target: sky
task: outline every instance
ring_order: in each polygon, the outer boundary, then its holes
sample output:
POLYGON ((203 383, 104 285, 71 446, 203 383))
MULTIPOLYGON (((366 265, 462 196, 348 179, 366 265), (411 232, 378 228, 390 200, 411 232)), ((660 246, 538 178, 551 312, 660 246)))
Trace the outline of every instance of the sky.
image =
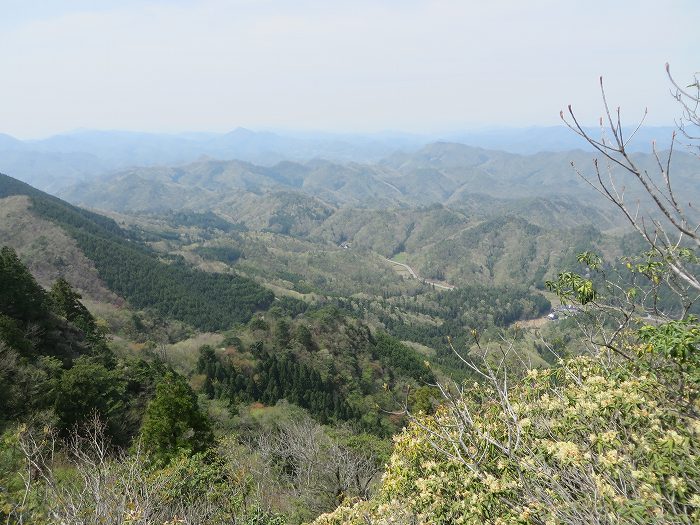
POLYGON ((670 95, 664 64, 669 61, 673 75, 686 85, 700 68, 698 61, 700 4, 697 0, 636 1, 562 0, 197 0, 0 0, 0 131, 21 138, 37 138, 77 129, 112 129, 159 132, 209 131, 222 132, 241 126, 253 129, 306 130, 371 133, 390 130, 417 133, 471 130, 483 127, 557 125, 560 110, 571 104, 584 122, 593 124, 602 111, 598 78, 603 75, 610 105, 622 107, 623 120, 632 125, 647 107, 650 125, 672 125, 679 112, 670 95))

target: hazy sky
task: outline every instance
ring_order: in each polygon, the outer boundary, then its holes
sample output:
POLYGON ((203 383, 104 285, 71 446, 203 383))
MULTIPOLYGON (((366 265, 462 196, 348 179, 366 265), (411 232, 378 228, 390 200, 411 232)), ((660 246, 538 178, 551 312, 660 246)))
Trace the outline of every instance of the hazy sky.
POLYGON ((677 112, 669 94, 663 66, 667 60, 678 78, 686 82, 700 67, 700 1, 435 0, 227 0, 0 0, 0 131, 23 138, 38 137, 78 128, 119 129, 150 131, 226 131, 236 127, 346 131, 402 130, 416 132, 454 130, 493 125, 549 125, 558 123, 558 111, 571 102, 590 123, 600 112, 598 77, 603 74, 612 104, 620 104, 631 122, 648 105, 650 124, 671 124, 677 112))

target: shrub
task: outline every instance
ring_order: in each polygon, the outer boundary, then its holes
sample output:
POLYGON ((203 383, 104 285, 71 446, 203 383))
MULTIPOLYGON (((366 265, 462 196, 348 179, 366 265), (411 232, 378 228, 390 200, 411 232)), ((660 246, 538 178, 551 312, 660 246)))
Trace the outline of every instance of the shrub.
POLYGON ((611 363, 608 353, 593 357, 576 357, 554 370, 531 370, 504 400, 496 390, 474 384, 432 416, 418 418, 395 440, 395 449, 387 468, 378 497, 370 502, 346 506, 318 519, 316 524, 383 522, 391 523, 399 509, 421 523, 519 524, 648 523, 697 523, 700 518, 700 419, 697 415, 698 406, 683 404, 698 393, 687 388, 681 400, 667 380, 671 372, 665 367, 651 368, 630 361, 611 363))

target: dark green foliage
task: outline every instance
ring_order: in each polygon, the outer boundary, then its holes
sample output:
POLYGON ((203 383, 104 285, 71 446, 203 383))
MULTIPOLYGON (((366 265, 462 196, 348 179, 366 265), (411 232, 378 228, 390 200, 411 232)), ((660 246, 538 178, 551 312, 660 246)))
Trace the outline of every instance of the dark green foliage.
POLYGON ((249 321, 248 325, 251 330, 256 331, 263 331, 267 332, 269 329, 269 325, 263 318, 259 317, 254 317, 249 321))
POLYGON ((119 380, 124 386, 124 397, 126 405, 122 413, 121 427, 119 427, 121 442, 126 444, 132 441, 138 433, 148 404, 155 394, 157 384, 169 370, 161 361, 148 362, 142 359, 130 358, 128 359, 120 359, 116 364, 114 369, 119 373, 119 380))
POLYGON ((81 295, 74 291, 68 282, 64 278, 59 278, 52 287, 49 294, 50 305, 54 313, 63 317, 79 329, 85 336, 87 342, 95 353, 107 354, 107 347, 104 335, 98 327, 93 317, 87 309, 80 301, 81 295))
POLYGON ((302 363, 297 362, 292 355, 271 355, 262 361, 257 369, 259 378, 256 382, 256 388, 259 393, 260 401, 269 405, 276 403, 279 399, 285 399, 306 409, 322 423, 327 423, 332 419, 343 420, 352 417, 350 409, 338 390, 330 383, 323 380, 318 372, 302 363))
MULTIPOLYGON (((492 332, 497 329, 504 329, 518 320, 540 317, 551 311, 551 303, 542 295, 517 287, 470 285, 452 291, 436 293, 433 303, 419 303, 403 298, 397 303, 402 310, 430 316, 441 320, 441 324, 412 322, 407 322, 403 317, 391 314, 391 308, 379 310, 376 315, 391 335, 401 340, 413 341, 437 350, 437 357, 430 361, 447 366, 455 372, 464 368, 463 363, 455 356, 448 342, 448 337, 452 339, 454 347, 463 348, 474 342, 469 333, 473 328, 481 332, 492 332)), ((359 302, 360 310, 370 308, 371 304, 359 302)))
POLYGON ((219 261, 230 265, 235 263, 240 258, 243 256, 242 251, 234 247, 228 246, 206 246, 195 249, 195 252, 203 258, 219 261))
POLYGON ((441 293, 439 300, 440 307, 447 309, 447 318, 456 319, 462 318, 468 326, 475 328, 485 327, 487 322, 492 322, 495 326, 504 327, 518 320, 538 317, 548 312, 551 308, 551 304, 542 294, 532 293, 520 287, 499 287, 476 285, 472 285, 459 288, 449 293, 441 293))
POLYGON ((21 357, 13 348, 0 348, 0 359, 3 365, 0 369, 0 426, 7 422, 25 418, 52 410, 56 395, 56 386, 61 376, 63 370, 61 361, 44 355, 32 360, 21 357))
POLYGON ((96 330, 95 322, 93 317, 80 301, 81 295, 74 291, 68 282, 64 278, 59 278, 53 285, 49 294, 52 310, 85 331, 92 331, 96 330))
POLYGON ((299 324, 295 329, 293 339, 301 346, 308 351, 312 350, 314 346, 312 335, 309 329, 303 324, 299 324))
POLYGON ((3 246, 0 250, 0 341, 23 356, 44 354, 69 359, 87 350, 88 345, 84 333, 78 331, 76 326, 62 322, 51 311, 52 304, 45 291, 40 286, 12 249, 3 246))
POLYGON ((138 308, 153 308, 162 315, 186 322, 202 330, 218 330, 230 328, 237 322, 246 322, 257 308, 266 308, 273 301, 274 295, 251 280, 237 275, 209 273, 191 268, 180 262, 168 265, 142 250, 125 243, 75 232, 82 250, 95 262, 101 277, 111 289, 128 300, 138 308))
POLYGON ((206 345, 201 347, 196 371, 206 376, 203 391, 209 398, 227 398, 233 403, 259 401, 272 406, 282 398, 308 410, 310 414, 324 424, 332 420, 339 421, 357 417, 348 404, 338 387, 329 381, 324 381, 316 370, 300 362, 291 354, 274 355, 264 353, 253 371, 249 374, 237 369, 229 362, 225 360, 221 361, 210 346, 206 345))
POLYGON ((91 314, 80 301, 80 297, 64 279, 57 280, 48 295, 39 287, 27 269, 9 248, 1 248, 0 280, 10 281, 11 287, 2 289, 2 313, 0 319, 0 420, 7 421, 32 417, 39 413, 50 412, 59 430, 68 431, 96 412, 105 421, 110 439, 117 445, 128 444, 139 426, 145 407, 145 399, 152 396, 155 383, 164 371, 161 366, 134 360, 118 361, 108 349, 105 338, 91 314), (18 300, 12 300, 12 293, 26 294, 18 300))
POLYGON ((275 335, 275 342, 277 347, 283 349, 288 347, 290 340, 290 332, 289 323, 284 319, 279 319, 276 324, 275 335))
POLYGON ((275 306, 279 307, 282 312, 291 317, 294 318, 307 311, 309 304, 302 300, 286 296, 281 296, 275 302, 275 306))
POLYGON ((340 309, 341 305, 334 305, 325 305, 317 309, 312 312, 312 317, 320 322, 322 327, 327 328, 331 327, 342 318, 342 313, 340 309))
MULTIPOLYGON (((272 309, 265 316, 273 319, 269 323, 257 317, 245 327, 239 327, 234 331, 240 337, 221 354, 208 347, 202 347, 197 367, 199 390, 210 398, 230 400, 235 413, 240 405, 259 401, 269 406, 283 399, 307 409, 319 421, 340 421, 346 419, 359 428, 380 436, 390 435, 403 422, 397 417, 390 417, 381 410, 397 410, 396 399, 402 397, 408 386, 412 391, 423 384, 436 382, 433 372, 425 363, 427 357, 380 330, 373 335, 370 326, 353 317, 353 303, 341 299, 329 301, 325 306, 311 305, 307 314, 296 319, 281 317, 278 308, 272 309)), ((427 398, 421 398, 420 407, 428 407, 427 398)), ((429 356, 430 362, 435 363, 439 360, 429 356)))
POLYGON ((412 413, 416 414, 422 412, 425 414, 429 414, 433 413, 435 409, 444 399, 439 389, 435 386, 423 385, 411 391, 408 400, 408 406, 412 413))
POLYGON ((222 342, 222 346, 226 347, 230 347, 232 346, 238 348, 242 348, 243 343, 239 337, 231 332, 227 332, 222 335, 224 335, 224 339, 222 342))
POLYGON ((32 362, 15 362, 12 377, 0 377, 0 394, 4 418, 10 420, 31 417, 38 413, 49 411, 54 414, 53 422, 61 432, 67 432, 80 425, 95 412, 107 424, 106 432, 114 445, 125 446, 129 444, 139 428, 147 400, 152 397, 155 383, 162 372, 144 362, 133 363, 133 368, 141 368, 144 373, 140 374, 120 362, 114 367, 106 366, 100 359, 84 356, 76 359, 71 367, 64 368, 61 362, 51 357, 44 356, 32 362))
POLYGON ((143 447, 158 461, 167 462, 174 457, 184 453, 188 455, 204 451, 213 444, 213 434, 207 419, 198 406, 197 397, 183 377, 170 371, 157 386, 154 399, 148 404, 140 433, 143 447))
POLYGON ((42 318, 47 315, 46 295, 29 271, 20 260, 15 251, 11 247, 3 246, 0 250, 0 314, 4 314, 22 321, 30 321, 42 318))
POLYGON ((21 354, 28 355, 32 349, 32 343, 26 338, 25 333, 20 327, 19 322, 6 315, 0 315, 0 341, 7 345, 10 348, 17 350, 21 354))
POLYGON ((60 422, 61 429, 67 431, 87 419, 93 412, 97 412, 102 419, 107 423, 111 435, 121 437, 126 433, 126 429, 121 428, 126 404, 124 379, 118 370, 106 368, 103 364, 91 357, 80 357, 74 362, 72 367, 64 371, 56 387, 55 409, 60 422))
MULTIPOLYGON (((249 279, 235 275, 212 274, 193 269, 179 260, 170 265, 160 261, 156 255, 142 245, 128 240, 125 233, 113 220, 70 205, 0 173, 0 197, 11 195, 28 195, 32 201, 32 209, 40 215, 59 224, 75 239, 86 256, 94 262, 100 276, 111 290, 125 298, 138 308, 152 308, 163 315, 188 323, 201 330, 216 330, 228 328, 237 322, 246 322, 256 309, 265 309, 274 298, 273 294, 249 279)), ((16 308, 34 311, 35 305, 25 305, 26 300, 33 300, 34 294, 27 294, 16 286, 29 286, 24 278, 17 284, 4 286, 0 289, 8 289, 16 308)), ((10 255, 7 264, 13 265, 10 255)))
POLYGON ((218 364, 218 359, 214 349, 209 345, 203 345, 199 350, 199 356, 197 364, 197 372, 201 374, 205 374, 213 378, 213 372, 214 366, 218 364))
POLYGON ((396 339, 382 332, 378 332, 374 337, 375 343, 372 349, 373 355, 379 359, 392 369, 401 371, 410 377, 422 382, 435 383, 435 378, 429 368, 427 368, 420 356, 416 351, 408 347, 396 339))

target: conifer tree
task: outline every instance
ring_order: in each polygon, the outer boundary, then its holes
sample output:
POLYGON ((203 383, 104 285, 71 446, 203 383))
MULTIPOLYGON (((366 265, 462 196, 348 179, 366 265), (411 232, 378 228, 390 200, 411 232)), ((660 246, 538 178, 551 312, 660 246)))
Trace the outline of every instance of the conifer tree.
POLYGON ((46 294, 31 274, 27 267, 23 264, 13 249, 4 245, 0 250, 0 313, 24 321, 36 320, 46 316, 46 294))
POLYGON ((158 461, 166 463, 173 458, 181 454, 189 455, 206 450, 213 444, 213 434, 206 416, 201 412, 195 394, 182 376, 171 372, 167 374, 157 386, 155 398, 148 404, 141 429, 141 437, 144 448, 158 461))

